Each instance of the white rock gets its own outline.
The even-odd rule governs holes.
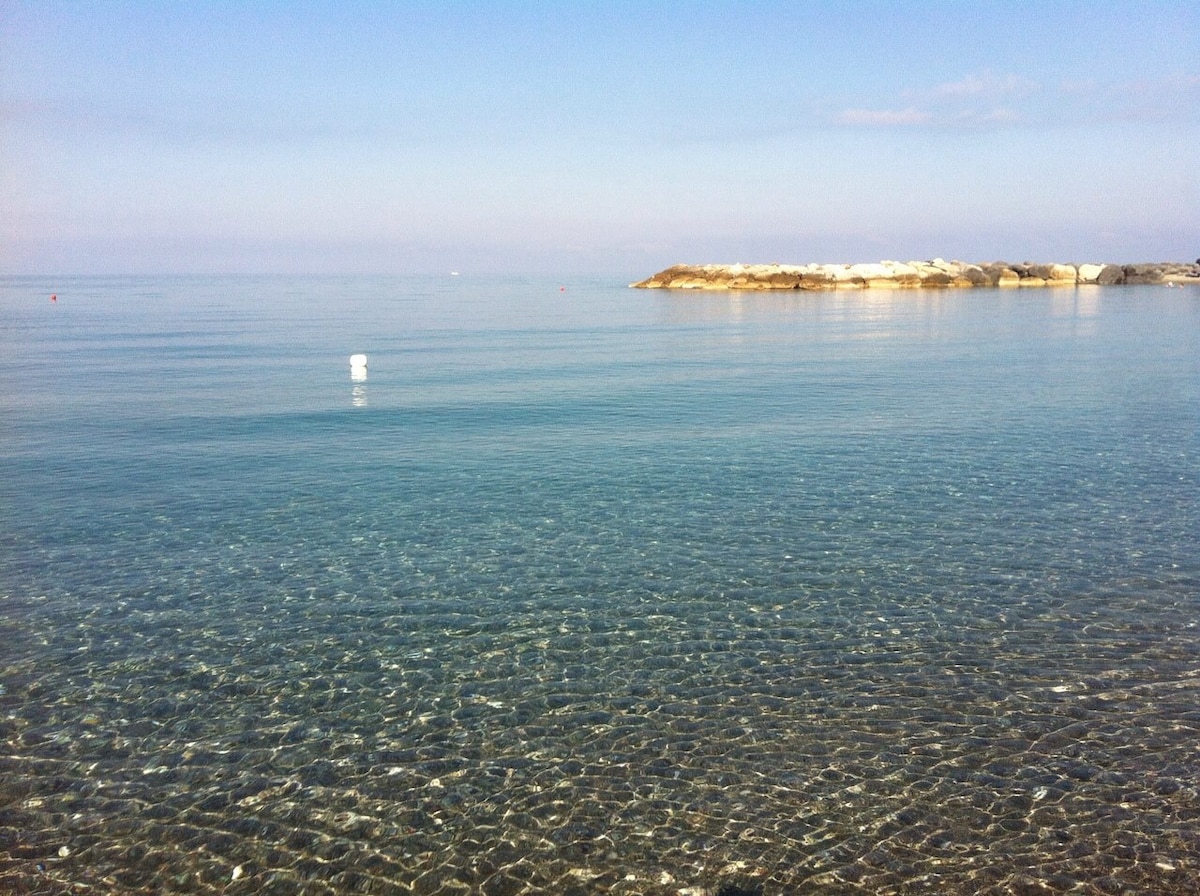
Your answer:
[[[861,263],[850,266],[851,276],[860,277],[867,280],[894,279],[894,274],[893,270],[881,263],[877,264],[867,263]]]

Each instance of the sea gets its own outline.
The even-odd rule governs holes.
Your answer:
[[[466,272],[433,276],[9,277],[0,279],[0,891],[45,894],[483,894],[489,896],[872,894],[1200,893],[1200,289],[1155,286],[812,292],[702,292],[628,289],[638,276],[487,276]]]

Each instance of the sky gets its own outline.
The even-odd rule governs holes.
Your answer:
[[[1194,259],[1200,256],[1200,2],[1176,2],[1024,2],[745,2],[470,2],[133,2],[0,0],[0,273],[423,273],[444,271],[649,274],[674,263],[797,263],[927,259],[1133,262]]]

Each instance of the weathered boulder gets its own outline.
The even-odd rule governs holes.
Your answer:
[[[1078,266],[1077,271],[1078,277],[1078,281],[1082,283],[1095,283],[1104,266],[1100,264],[1085,263]]]
[[[954,272],[943,259],[934,259],[933,261],[915,262],[911,263],[917,270],[922,285],[928,285],[931,278],[936,278],[934,285],[938,285],[938,281],[943,281],[946,286],[953,277]]]
[[[818,269],[806,270],[801,276],[800,284],[802,289],[819,289],[830,288],[834,286],[836,281],[833,278],[831,274],[822,267]]]
[[[796,271],[777,270],[769,273],[762,278],[762,282],[769,284],[771,288],[794,289],[801,288],[802,274]]]
[[[960,279],[965,280],[970,286],[985,286],[990,285],[990,279],[981,266],[975,265],[964,265],[960,274]]]
[[[1096,279],[1097,284],[1102,285],[1113,285],[1120,284],[1125,282],[1125,277],[1124,270],[1121,266],[1109,264],[1104,264]]]
[[[1163,273],[1161,266],[1153,264],[1133,264],[1124,266],[1125,283],[1130,284],[1160,283],[1163,279]]]
[[[873,283],[880,281],[894,281],[894,273],[888,266],[882,263],[861,263],[852,265],[848,268],[854,277],[861,278],[864,282]]]
[[[949,273],[941,271],[936,271],[923,276],[921,280],[921,285],[925,287],[935,287],[939,288],[952,286],[954,278]]]
[[[1015,285],[1019,282],[1020,276],[1007,262],[992,262],[980,266],[987,279],[987,285],[993,286],[1010,285]]]
[[[892,276],[894,280],[898,285],[907,286],[917,286],[920,282],[920,273],[918,269],[915,265],[891,261],[885,261],[881,263],[892,272]]]
[[[831,280],[839,285],[850,283],[856,281],[860,284],[863,282],[861,277],[854,274],[849,265],[827,265],[826,270]]]
[[[1052,284],[1073,283],[1077,281],[1077,269],[1071,265],[1055,263],[1041,263],[1039,264],[1026,264],[1021,272],[1023,277],[1040,279]]]

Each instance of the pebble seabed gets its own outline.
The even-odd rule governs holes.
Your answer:
[[[654,584],[618,600],[572,594],[419,600],[403,593],[339,592],[336,571],[307,569],[297,556],[286,571],[256,570],[270,589],[321,576],[329,589],[272,605],[235,608],[257,619],[252,630],[199,593],[190,607],[172,607],[151,592],[76,611],[73,627],[41,599],[21,600],[4,621],[9,666],[0,700],[0,889],[13,893],[539,894],[1200,892],[1200,717],[1193,631],[1155,610],[1135,625],[1146,582],[1066,601],[1034,593],[1005,616],[985,609],[967,632],[948,626],[930,602],[897,606],[864,585],[853,595],[840,586],[782,607],[758,603],[759,590],[705,597]],[[1091,674],[1062,674],[1082,649],[1093,659]]]

